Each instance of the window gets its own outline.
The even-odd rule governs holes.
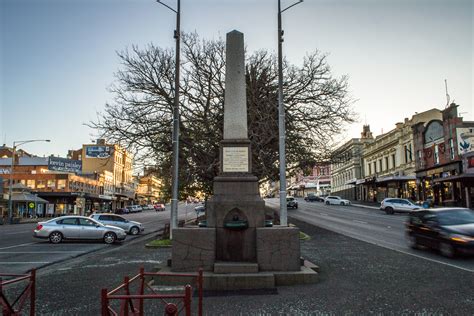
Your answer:
[[[435,164],[439,164],[439,149],[438,145],[435,145],[434,158]]]
[[[96,226],[97,224],[97,223],[89,219],[81,218],[79,218],[79,221],[80,225],[85,226]]]
[[[372,174],[372,170],[371,165],[369,162],[368,167],[369,172],[368,173],[369,175]]]
[[[411,142],[408,146],[408,157],[410,162],[413,161],[412,152],[412,147]]]
[[[62,220],[57,222],[58,224],[67,225],[77,225],[77,219],[75,218],[66,218]]]
[[[450,159],[453,160],[454,160],[454,155],[455,157],[454,152],[455,154],[454,149],[455,151],[454,144],[452,137],[450,140],[449,138],[449,149]]]
[[[389,156],[385,157],[385,170],[389,169],[389,158],[388,157]]]
[[[54,179],[52,180],[47,180],[47,187],[53,189],[54,189],[56,185],[56,181]]]
[[[396,166],[396,161],[395,154],[392,154],[391,158],[392,156],[392,167],[395,168]]]
[[[66,180],[64,179],[59,179],[58,182],[58,189],[65,189],[66,187]]]
[[[379,170],[382,171],[383,170],[382,165],[382,159],[379,159]]]
[[[373,165],[374,169],[374,173],[377,173],[376,163],[374,160]]]
[[[27,180],[27,182],[26,186],[33,189],[35,188],[35,180]]]
[[[39,189],[42,189],[46,187],[46,180],[38,180],[37,183],[36,187]]]

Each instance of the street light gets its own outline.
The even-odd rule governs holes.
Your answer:
[[[16,148],[24,144],[34,142],[39,142],[43,141],[46,142],[50,142],[50,140],[48,139],[37,139],[37,140],[15,141],[13,143],[11,162],[10,176],[9,179],[9,200],[8,217],[8,221],[11,225],[12,224],[13,218],[12,195],[13,173],[15,157]]]
[[[176,13],[176,29],[174,32],[174,37],[176,41],[175,74],[175,93],[173,113],[173,132],[172,141],[173,145],[172,190],[170,228],[170,239],[172,239],[172,235],[173,229],[177,228],[178,224],[177,217],[178,195],[179,157],[179,76],[180,54],[180,0],[177,0],[177,8],[176,10],[158,0],[156,1],[172,11]]]
[[[281,19],[281,14],[290,8],[304,1],[301,0],[281,10],[281,0],[278,0],[278,109],[279,121],[278,119],[279,127],[279,157],[280,187],[280,221],[282,226],[288,226],[287,217],[286,190],[286,167],[285,144],[286,135],[285,128],[285,111],[283,101],[283,81],[282,58],[282,51],[283,33]]]

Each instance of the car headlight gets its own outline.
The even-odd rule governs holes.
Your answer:
[[[460,242],[464,243],[474,241],[474,237],[471,237],[457,234],[453,234],[449,236],[449,239],[458,242]]]

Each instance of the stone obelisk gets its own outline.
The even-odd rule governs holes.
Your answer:
[[[214,194],[208,203],[207,210],[207,227],[216,228],[216,261],[256,261],[256,227],[264,227],[265,220],[264,207],[265,203],[259,194],[258,179],[251,172],[251,149],[247,129],[247,113],[245,73],[244,38],[243,33],[234,30],[226,35],[226,70],[224,116],[224,136],[221,142],[220,159],[220,175],[214,178]]]

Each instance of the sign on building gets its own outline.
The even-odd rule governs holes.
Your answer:
[[[456,129],[458,144],[458,150],[459,154],[463,155],[468,153],[469,152],[474,151],[474,133],[473,128],[458,128]]]
[[[111,156],[112,152],[112,147],[108,146],[86,146],[85,149],[86,153],[85,154],[86,158],[108,158]]]
[[[82,162],[79,160],[72,160],[63,158],[55,157],[49,157],[48,164],[48,169],[50,170],[64,172],[76,173],[80,173],[82,170]]]

